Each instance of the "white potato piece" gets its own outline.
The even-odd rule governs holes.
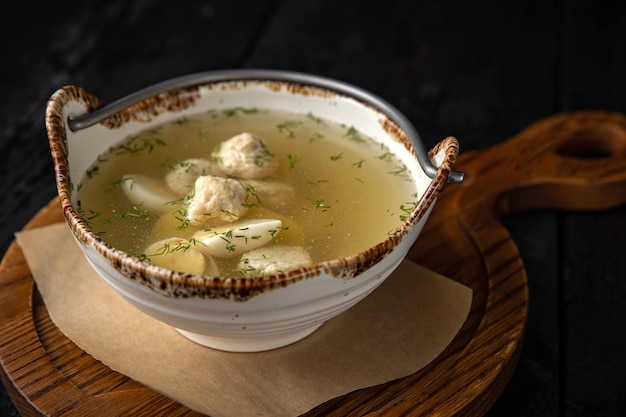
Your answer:
[[[219,269],[213,259],[204,255],[198,248],[193,240],[189,240],[176,237],[171,237],[156,242],[148,246],[144,253],[152,264],[180,272],[198,275],[202,275],[219,276]]]
[[[271,219],[252,219],[230,224],[225,226],[198,231],[194,234],[193,239],[198,242],[197,248],[207,255],[218,257],[228,257],[239,256],[243,253],[250,250],[262,247],[272,241],[276,241],[276,235],[280,232],[282,225],[281,220]]]
[[[278,161],[274,154],[268,149],[261,138],[248,132],[244,132],[229,139],[218,145],[211,155],[213,159],[228,176],[240,179],[258,179],[267,177],[275,173],[278,167]]]
[[[122,188],[125,194],[133,204],[140,206],[149,211],[161,214],[166,213],[172,210],[172,203],[178,199],[164,186],[163,182],[155,178],[145,175],[128,174],[123,177],[121,182]]]
[[[270,245],[257,249],[244,254],[241,259],[238,266],[243,275],[250,277],[259,277],[269,275],[282,273],[312,264],[312,259],[308,252],[302,247],[298,246],[274,245]]]
[[[285,215],[273,210],[272,210],[262,206],[258,207],[251,207],[246,216],[250,218],[276,219],[282,221],[281,232],[277,237],[278,239],[278,243],[282,245],[303,246],[307,241],[304,231],[301,225],[294,220],[292,216]]]

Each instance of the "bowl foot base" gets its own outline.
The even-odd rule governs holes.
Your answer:
[[[176,328],[176,330],[185,337],[200,345],[219,350],[230,352],[257,352],[275,349],[289,345],[303,339],[311,334],[319,328],[322,324],[317,324],[312,326],[285,333],[275,334],[250,338],[229,338],[219,337],[196,333]]]

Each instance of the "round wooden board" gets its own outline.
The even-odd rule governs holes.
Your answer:
[[[517,248],[499,219],[511,213],[537,208],[550,208],[572,210],[609,208],[626,203],[626,118],[620,114],[601,112],[580,112],[559,115],[537,122],[513,138],[488,150],[460,155],[456,168],[466,173],[464,184],[447,186],[417,242],[409,253],[409,259],[473,288],[474,296],[469,317],[455,339],[434,362],[413,375],[335,398],[309,411],[305,416],[388,415],[416,415],[479,416],[485,413],[501,393],[515,368],[522,347],[528,300],[525,270]],[[198,414],[125,376],[113,371],[80,349],[54,326],[39,295],[20,248],[14,241],[0,264],[0,357],[3,381],[12,400],[22,416],[80,416],[98,414],[105,408],[108,416],[143,415],[192,416]],[[63,221],[56,198],[40,211],[25,228],[32,228]]]

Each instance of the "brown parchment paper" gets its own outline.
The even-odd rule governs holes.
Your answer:
[[[308,338],[287,347],[259,353],[228,353],[200,346],[182,336],[172,328],[151,318],[124,301],[91,269],[64,222],[41,228],[20,232],[16,236],[51,318],[57,327],[78,346],[111,368],[136,380],[196,411],[217,417],[273,416],[297,416],[328,400],[354,390],[375,385],[412,374],[431,362],[451,341],[464,323],[470,308],[472,295],[470,289],[407,260],[375,291],[351,309],[326,323]]]

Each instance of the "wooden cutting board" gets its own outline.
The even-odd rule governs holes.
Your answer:
[[[447,185],[409,257],[422,265],[473,288],[474,298],[469,317],[456,338],[435,361],[413,375],[381,385],[357,391],[329,401],[308,412],[306,416],[387,415],[428,415],[436,411],[439,415],[480,416],[486,412],[503,390],[515,368],[521,350],[527,313],[528,295],[525,270],[516,246],[499,220],[507,215],[538,208],[573,210],[594,210],[611,208],[626,203],[626,116],[618,113],[596,112],[578,112],[558,115],[539,121],[509,140],[486,150],[460,154],[456,168],[466,173],[463,185]],[[13,242],[0,264],[0,356],[3,383],[22,416],[80,416],[101,414],[105,409],[108,416],[144,415],[193,416],[198,414],[119,373],[113,371],[80,349],[54,326],[38,293],[27,264],[17,244]],[[63,221],[56,198],[38,213],[25,228],[31,228]]]

